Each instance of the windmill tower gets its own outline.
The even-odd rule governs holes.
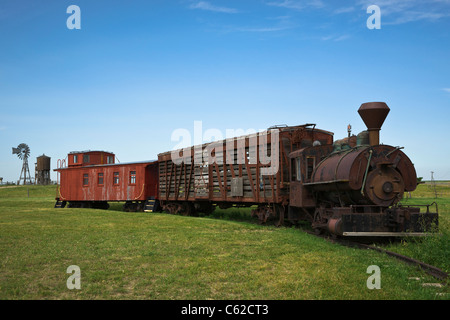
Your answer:
[[[24,143],[20,143],[17,148],[12,147],[12,154],[18,154],[16,155],[20,158],[19,159],[23,160],[23,164],[20,176],[18,183],[19,185],[22,180],[24,185],[29,181],[29,184],[32,184],[30,170],[29,172],[28,162],[28,158],[30,154],[30,149],[28,145]]]

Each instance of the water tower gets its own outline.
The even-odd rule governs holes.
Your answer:
[[[35,183],[41,185],[47,185],[51,183],[50,174],[50,160],[52,159],[44,154],[38,157],[37,156],[37,161],[35,165]]]

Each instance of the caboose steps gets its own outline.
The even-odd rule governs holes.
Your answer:
[[[55,204],[54,208],[64,208],[66,205],[66,201],[63,201],[58,199]]]
[[[144,206],[144,212],[154,212],[159,211],[159,201],[153,198],[153,197],[146,200]]]

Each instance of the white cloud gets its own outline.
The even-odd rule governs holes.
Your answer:
[[[442,90],[446,92],[450,93],[450,88],[443,88]]]
[[[434,22],[442,18],[450,16],[450,0],[430,0],[426,1],[418,0],[357,0],[356,4],[364,9],[365,9],[370,5],[374,4],[380,7],[383,24],[389,24],[394,25],[423,20]]]
[[[210,11],[225,13],[236,13],[240,12],[238,10],[233,8],[223,7],[213,5],[208,2],[204,1],[200,1],[190,5],[190,8],[193,9],[198,9]]]
[[[321,40],[326,41],[333,41],[337,42],[345,40],[351,37],[347,34],[344,35],[337,36],[335,35],[331,35],[322,37]]]
[[[332,40],[337,42],[339,41],[342,41],[347,39],[351,37],[348,35],[343,35],[339,36]]]
[[[258,32],[260,33],[281,31],[289,29],[296,28],[297,24],[292,21],[291,16],[285,15],[286,16],[269,17],[265,19],[271,21],[270,25],[245,26],[239,27],[234,27],[230,26],[227,31],[232,32]]]
[[[334,11],[335,14],[339,14],[353,12],[356,10],[355,7],[351,6],[352,7],[345,7],[339,8],[335,10]]]
[[[243,27],[241,28],[237,28],[233,29],[236,31],[249,32],[273,32],[285,30],[290,28],[288,27]]]
[[[324,3],[320,0],[284,0],[282,1],[272,2],[268,2],[267,5],[281,7],[289,9],[300,10],[301,10],[307,7],[321,8],[324,7]]]

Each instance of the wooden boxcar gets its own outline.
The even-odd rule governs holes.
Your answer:
[[[155,199],[158,191],[158,165],[157,161],[151,161],[115,164],[115,155],[109,152],[99,151],[84,151],[82,152],[71,152],[68,156],[68,166],[62,165],[56,169],[60,183],[57,194],[57,205],[63,206],[67,202],[69,202],[69,207],[83,207],[108,208],[107,202],[112,201],[116,201],[125,202],[124,209],[134,210],[138,210],[142,209],[148,199]]]
[[[256,205],[260,207],[253,212],[264,222],[273,211],[281,207],[286,208],[289,201],[290,165],[289,154],[293,151],[313,145],[331,145],[333,141],[333,133],[315,128],[312,123],[298,126],[277,127],[263,132],[191,147],[164,153],[158,154],[159,170],[159,199],[163,208],[169,212],[191,214],[197,210],[207,212],[212,210],[214,205],[225,208],[235,205],[247,206]]]

